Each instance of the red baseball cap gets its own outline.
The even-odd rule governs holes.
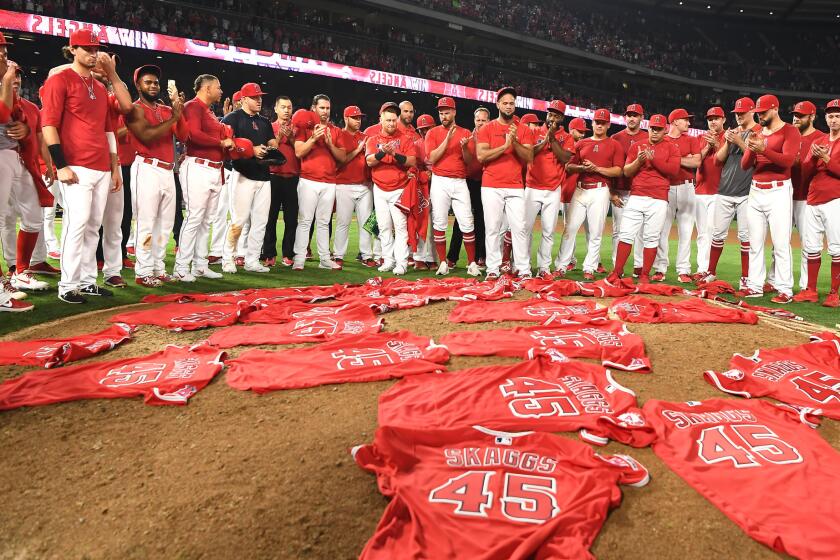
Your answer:
[[[240,101],[242,97],[242,95],[241,91],[237,91],[233,93],[232,97],[232,101],[235,103]]]
[[[233,138],[234,146],[229,152],[230,159],[249,159],[254,157],[254,147],[252,141],[246,138]]]
[[[561,114],[565,114],[567,106],[562,100],[551,100],[548,106],[547,111],[552,111],[557,112]]]
[[[568,125],[569,130],[575,130],[583,132],[589,130],[586,121],[582,118],[578,117],[571,120]]]
[[[439,99],[437,105],[437,109],[456,109],[455,102],[453,98],[449,97],[443,97]]]
[[[510,94],[514,96],[514,98],[517,96],[515,88],[511,86],[505,86],[496,91],[496,96],[497,102],[504,94]]]
[[[69,39],[69,46],[74,47],[80,46],[83,47],[99,47],[100,45],[99,37],[97,33],[91,29],[79,29],[71,32]]]
[[[434,127],[435,123],[434,118],[430,115],[426,114],[422,114],[417,118],[416,125],[416,129],[422,129]]]
[[[755,108],[755,112],[763,112],[772,109],[779,108],[779,102],[778,98],[774,95],[763,95],[757,100]]]
[[[808,101],[801,101],[796,104],[792,112],[793,114],[812,115],[816,115],[816,106],[812,102]]]
[[[744,113],[752,111],[755,109],[755,104],[751,98],[747,97],[737,99],[734,109],[730,112],[737,113]]]
[[[828,102],[826,106],[826,113],[832,113],[840,111],[840,99],[835,99]]]
[[[345,118],[350,117],[361,117],[365,115],[358,106],[349,106],[344,109],[343,115]]]
[[[522,116],[519,123],[524,125],[531,124],[535,124],[545,122],[536,115],[537,114],[529,113]]]
[[[690,114],[684,109],[680,108],[672,110],[668,117],[668,121],[671,123],[678,119],[688,119],[694,116]]]
[[[398,114],[399,114],[399,105],[396,103],[391,101],[387,101],[380,106],[379,113],[381,115],[387,109],[393,108],[396,109]]]
[[[313,111],[305,109],[298,109],[293,115],[291,121],[292,125],[296,127],[305,129],[308,128],[312,128],[321,121]]]
[[[709,108],[706,114],[706,118],[715,117],[725,118],[725,113],[722,107],[718,106],[714,106]]]
[[[223,124],[220,130],[220,137],[223,139],[231,138],[230,139],[234,138],[234,134],[232,126],[227,124]]]
[[[611,118],[610,111],[607,109],[600,108],[602,109],[596,109],[593,116],[592,121],[603,121],[610,122]]]
[[[264,95],[264,93],[261,89],[260,85],[256,83],[245,83],[240,90],[242,97],[259,97]]]
[[[633,113],[643,116],[644,114],[644,110],[642,104],[635,103],[627,106],[627,107],[624,113],[625,115]]]
[[[0,46],[10,45],[14,43],[12,43],[6,39],[3,33],[1,31],[0,33]]]
[[[159,79],[160,79],[162,72],[159,66],[149,64],[147,65],[143,65],[135,69],[133,76],[133,80],[136,85],[140,76],[148,74],[153,74]]]
[[[651,128],[666,128],[668,125],[668,119],[663,115],[659,114],[655,114],[650,117],[648,126]]]

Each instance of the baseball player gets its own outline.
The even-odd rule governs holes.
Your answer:
[[[800,242],[802,238],[805,220],[807,194],[810,178],[803,177],[802,170],[802,163],[811,151],[811,146],[817,141],[823,141],[827,135],[814,127],[814,121],[816,117],[816,107],[811,101],[801,101],[794,106],[792,124],[799,129],[801,136],[801,144],[798,156],[792,168],[791,178],[793,187],[793,224],[799,232]],[[806,256],[804,250],[801,260],[799,284],[800,290],[805,290],[808,285],[808,269]]]
[[[430,115],[425,114],[418,117],[416,130],[420,138],[414,142],[416,159],[416,175],[418,183],[418,189],[424,193],[426,202],[430,205],[429,196],[429,187],[431,180],[430,164],[426,155],[425,140],[427,134],[435,125],[434,118]],[[420,232],[415,232],[417,235],[415,251],[409,258],[409,262],[413,259],[414,270],[427,270],[434,269],[436,262],[431,253],[433,242],[432,225],[431,220],[427,220],[428,226],[424,239]],[[411,231],[409,231],[409,244],[411,247]],[[426,213],[430,215],[430,208],[426,208]],[[422,200],[418,200],[418,204],[422,204]],[[409,175],[414,172],[410,170]]]
[[[226,135],[224,126],[218,121],[210,110],[210,105],[220,101],[223,93],[218,78],[208,74],[201,74],[194,81],[195,98],[185,103],[182,113],[188,124],[189,136],[186,142],[186,156],[180,167],[179,175],[187,210],[187,215],[182,226],[173,274],[174,278],[182,282],[193,282],[199,277],[214,279],[223,278],[221,274],[210,269],[207,257],[211,221],[216,211],[224,178],[223,164],[226,150],[234,148],[234,141]]]
[[[224,247],[226,242],[231,201],[231,183],[232,173],[228,173],[232,168],[231,162],[225,161],[225,167],[228,172],[225,173],[225,180],[222,185],[218,199],[215,212],[212,217],[211,226],[212,236],[208,259],[208,264],[217,264],[223,260]],[[227,97],[223,104],[223,112],[225,116],[236,110],[240,109],[242,105],[242,95],[240,91],[236,91],[232,96],[232,102]]]
[[[825,238],[828,245],[828,251],[831,256],[830,291],[824,301],[823,306],[835,308],[840,307],[840,297],[837,292],[840,287],[840,99],[835,99],[827,103],[825,119],[830,133],[814,141],[802,164],[803,177],[810,180],[804,219],[804,227],[800,230],[803,237],[803,251],[807,257],[808,283],[805,290],[801,291],[792,299],[797,302],[818,302],[817,283],[821,261],[821,252]]]
[[[594,135],[578,142],[574,148],[574,155],[566,167],[568,173],[578,173],[577,187],[569,207],[559,255],[557,269],[562,273],[571,262],[574,251],[574,241],[582,224],[586,223],[589,236],[587,254],[583,264],[584,279],[593,280],[600,261],[601,240],[611,199],[610,192],[612,181],[623,173],[624,155],[622,145],[607,136],[611,118],[609,109],[598,109],[594,112],[592,128]]]
[[[396,206],[408,181],[408,170],[416,165],[415,144],[409,135],[397,132],[398,108],[392,103],[385,103],[380,112],[380,132],[366,139],[366,161],[371,170],[375,211],[380,234],[384,263],[377,269],[382,272],[391,271],[396,275],[402,275],[407,271],[409,251],[406,215]]]
[[[450,207],[453,212],[461,230],[468,260],[467,275],[477,276],[481,273],[475,261],[475,246],[474,225],[470,195],[466,180],[467,168],[473,157],[467,148],[472,132],[455,124],[456,112],[455,100],[450,97],[441,97],[437,105],[441,124],[428,131],[425,138],[425,152],[432,171],[430,190],[431,210],[434,233],[434,243],[439,263],[436,275],[445,275],[449,273],[449,268],[446,258],[446,233],[448,226],[448,218]]]
[[[643,237],[643,263],[639,278],[639,283],[649,283],[651,279],[649,275],[654,261],[659,243],[661,230],[668,215],[668,204],[669,196],[674,179],[680,172],[681,162],[680,151],[675,143],[665,140],[668,121],[664,115],[656,114],[650,117],[648,128],[648,141],[640,141],[633,144],[628,152],[623,170],[624,176],[631,179],[630,196],[624,206],[615,267],[608,277],[607,282],[614,283],[622,277],[625,265],[640,229]]]
[[[531,277],[525,206],[523,176],[525,167],[533,161],[533,135],[526,125],[514,123],[516,92],[513,87],[501,87],[496,95],[499,116],[481,128],[477,135],[477,158],[484,166],[482,181],[482,201],[486,226],[485,239],[487,259],[487,279],[498,278],[503,257],[500,253],[503,218],[507,218],[512,238],[512,249],[516,272],[522,278],[526,279]]]
[[[277,118],[272,124],[279,150],[285,158],[285,164],[270,166],[272,197],[262,251],[262,256],[265,266],[275,266],[277,254],[277,224],[281,207],[283,211],[283,221],[284,227],[282,243],[282,256],[281,263],[285,266],[292,266],[294,254],[294,239],[297,226],[298,203],[297,192],[300,170],[300,163],[294,152],[294,128],[291,122],[293,107],[291,99],[286,96],[277,96],[274,107]]]
[[[640,104],[634,103],[627,106],[624,113],[626,127],[612,136],[622,147],[625,159],[631,146],[638,141],[647,141],[647,135],[641,129],[641,122],[644,117],[644,107]],[[612,239],[612,260],[614,264],[618,245],[618,235],[624,206],[629,198],[630,182],[623,174],[613,182],[613,189],[611,193],[612,223],[613,234]],[[634,278],[639,276],[642,265],[642,239],[638,238],[634,244],[634,253],[633,258]]]
[[[787,303],[791,301],[793,284],[790,241],[792,222],[792,194],[791,169],[798,154],[801,138],[797,128],[783,121],[779,115],[779,101],[774,95],[764,95],[758,99],[755,109],[762,127],[761,132],[751,132],[746,141],[747,149],[742,157],[741,166],[745,169],[753,168],[753,175],[747,208],[747,219],[750,241],[750,257],[748,283],[747,289],[740,293],[744,297],[762,297],[766,272],[764,256],[764,245],[769,224],[776,269],[775,287],[779,293],[770,300],[775,303]]]
[[[567,223],[569,207],[577,187],[578,174],[566,171],[565,166],[562,167],[561,204],[561,212],[563,216],[563,226],[565,231]],[[568,129],[574,146],[586,137],[586,133],[590,131],[586,121],[582,118],[574,118],[569,122]],[[563,275],[574,270],[577,264],[577,259],[574,254],[576,249],[572,248],[572,261],[567,265],[565,270],[559,270],[559,260],[555,258],[555,266],[556,274]],[[583,222],[588,246],[589,235],[587,222]],[[574,246],[576,247],[576,241],[573,241]]]
[[[655,274],[651,277],[651,281],[664,281],[669,263],[669,239],[672,223],[676,217],[678,232],[678,246],[676,268],[679,283],[691,282],[691,240],[695,222],[695,173],[700,164],[700,153],[703,141],[688,134],[691,116],[685,109],[677,108],[669,114],[670,129],[665,141],[676,143],[681,155],[681,163],[680,172],[669,190],[668,214],[661,234],[659,248],[654,266]]]
[[[318,121],[313,128],[299,128],[295,134],[295,152],[301,163],[301,176],[298,185],[299,218],[295,238],[293,270],[303,270],[309,241],[309,229],[314,220],[316,227],[317,243],[320,262],[318,267],[333,270],[341,270],[341,266],[331,258],[329,245],[333,206],[335,202],[335,178],[337,164],[344,161],[347,152],[341,144],[342,133],[340,129],[329,122],[331,103],[330,98],[322,93],[313,97],[311,109],[315,113]]]
[[[696,274],[692,277],[695,281],[706,276],[709,268],[709,258],[711,247],[711,239],[714,220],[715,201],[723,167],[717,164],[716,153],[724,139],[725,113],[721,107],[711,107],[706,113],[706,117],[708,129],[702,138],[704,142],[700,152],[701,163],[697,171],[697,177],[695,193],[695,219],[697,230],[697,265]]]

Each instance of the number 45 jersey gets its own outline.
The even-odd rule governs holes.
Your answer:
[[[373,444],[356,447],[352,452],[358,465],[376,475],[380,491],[391,499],[383,514],[376,531],[360,555],[361,560],[453,560],[592,559],[589,548],[599,531],[610,509],[618,506],[621,500],[620,483],[643,487],[649,479],[647,470],[629,456],[599,456],[584,444],[544,433],[523,432],[517,433],[496,432],[476,426],[450,430],[428,430],[390,427],[378,428]]]
[[[778,552],[804,559],[825,560],[840,558],[840,454],[818,435],[806,417],[806,412],[758,400],[711,399],[703,402],[676,403],[649,399],[643,408],[646,419],[655,428],[657,437],[652,449],[672,470],[717,507],[751,537]]]

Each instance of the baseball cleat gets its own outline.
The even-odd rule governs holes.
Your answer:
[[[494,281],[499,279],[499,274],[495,272],[488,272],[486,275],[485,280],[490,281]]]
[[[74,304],[83,304],[87,303],[87,299],[83,296],[82,296],[78,290],[74,290],[58,295],[58,299],[67,303]]]
[[[237,268],[235,262],[232,260],[225,260],[222,266],[222,270],[224,273],[233,274],[237,273]]]
[[[27,271],[32,274],[55,275],[60,275],[60,269],[54,267],[45,262],[35,264],[31,265]]]
[[[261,264],[257,261],[258,262],[246,263],[243,270],[250,272],[263,273],[270,272],[270,268]]]
[[[817,303],[819,299],[818,293],[814,290],[804,289],[806,290],[802,290],[792,298],[792,301],[798,303]]]
[[[235,263],[237,267],[244,267],[245,263],[245,258],[243,257],[236,257],[235,259]]]
[[[740,277],[739,282],[739,290],[743,291],[744,290],[748,289],[748,278],[746,277]]]
[[[437,275],[447,275],[449,272],[449,267],[447,261],[442,261],[437,269],[435,273]]]
[[[633,278],[638,278],[640,277],[642,272],[642,268],[640,267],[634,267],[633,272]]]
[[[769,283],[765,283],[763,287],[763,292],[766,293],[772,293],[777,291],[775,287],[771,284]]]
[[[268,267],[272,267],[276,265],[276,257],[271,257],[263,260],[263,262],[264,266]]]
[[[773,297],[770,301],[774,303],[781,304],[785,304],[789,303],[793,300],[792,296],[786,294],[780,293]]]
[[[697,285],[712,282],[716,280],[715,275],[708,272],[697,273],[697,278],[693,281]]]
[[[155,274],[155,278],[162,283],[168,283],[176,281],[176,279],[169,275],[164,272],[159,274]]]
[[[507,274],[511,273],[512,269],[511,262],[509,261],[503,261],[500,267],[500,272],[503,274]]]
[[[466,271],[467,275],[475,277],[479,276],[481,274],[481,270],[476,262],[471,262],[468,266]]]
[[[24,272],[12,274],[10,282],[13,287],[19,290],[25,290],[40,291],[48,289],[50,287],[48,283],[37,279],[25,270]]]
[[[133,260],[126,258],[122,260],[122,264],[123,268],[132,269],[133,269],[135,265]]]
[[[319,262],[319,268],[324,269],[333,270],[337,271],[342,269],[342,266],[333,260],[329,259],[325,260]]]
[[[12,286],[10,282],[6,277],[0,276],[0,293],[4,293],[9,295],[12,299],[22,300],[27,298],[27,294],[25,292],[18,290]]]
[[[313,260],[313,254],[311,248],[307,248],[306,255],[306,260]]]
[[[573,263],[569,263],[566,268],[566,272],[570,272],[574,270],[576,266],[577,263],[575,262],[571,262]]]
[[[542,269],[538,272],[537,277],[539,278],[546,281],[550,281],[554,280],[554,275],[547,269]]]
[[[362,261],[363,266],[370,268],[378,267],[379,265],[378,261],[372,258],[368,258],[368,259]]]
[[[737,297],[748,298],[758,298],[764,295],[762,292],[753,290],[748,287],[735,293]]]
[[[294,265],[294,261],[291,258],[287,257],[283,257],[281,261],[282,266],[290,267]]]
[[[90,284],[82,287],[78,290],[80,294],[84,296],[107,297],[112,297],[114,293],[105,288],[101,288],[95,284]]]
[[[406,274],[407,268],[406,266],[402,265],[396,265],[393,270],[393,274],[396,276],[400,276]]]
[[[649,284],[650,282],[650,278],[649,276],[644,274],[640,274],[638,277],[638,284]]]
[[[337,264],[343,268],[343,258],[341,257],[337,257],[339,258],[333,258],[333,259]]]
[[[589,281],[594,281],[595,277],[594,273],[590,272],[584,272],[583,275],[583,279]]]
[[[208,263],[209,264],[217,264],[222,261],[222,257],[218,256],[214,256],[212,255],[207,257]]]
[[[836,308],[840,307],[840,295],[838,295],[838,292],[830,292],[827,296],[822,305],[825,307]]]
[[[526,272],[519,275],[518,278],[520,281],[524,281],[531,280],[532,276],[531,272]]]
[[[181,272],[177,271],[174,271],[172,276],[175,281],[182,282],[191,283],[196,281],[195,276],[189,272]]]
[[[429,268],[426,262],[422,261],[415,261],[414,266],[414,270],[419,271],[424,271],[429,270]]]
[[[162,282],[157,278],[153,276],[144,276],[140,277],[135,277],[135,284],[145,287],[149,288],[153,288],[161,286]]]
[[[24,302],[13,298],[9,298],[4,302],[0,304],[0,312],[10,312],[15,313],[26,312],[30,311],[34,309],[34,304],[28,302]]]
[[[378,268],[379,273],[380,272],[388,272],[394,269],[395,265],[396,264],[392,262],[388,263],[383,262]]]
[[[611,286],[615,286],[620,282],[621,276],[617,271],[613,271],[604,279],[605,283]]]
[[[135,247],[130,245],[129,245],[127,246],[126,247],[126,253],[130,255],[135,255]]]
[[[193,274],[196,278],[203,277],[209,279],[219,279],[223,278],[223,275],[208,268],[193,270]]]
[[[453,269],[455,269],[457,265],[457,262],[453,260],[449,259],[445,259],[447,260],[445,261],[450,270]]]
[[[651,282],[662,282],[664,281],[666,277],[665,273],[661,272],[655,272],[650,278]]]
[[[477,259],[477,261],[476,261],[480,269],[482,269],[482,270],[486,268],[486,263],[484,259]]]
[[[678,277],[678,282],[683,283],[692,283],[693,280],[691,276],[687,274],[679,274]]]
[[[599,263],[597,269],[596,268],[596,273],[601,274],[603,274],[607,272],[602,263]]]
[[[105,279],[104,284],[107,286],[117,288],[124,288],[128,285],[123,278],[119,275],[115,275]]]
[[[61,253],[57,251],[52,251],[48,253],[48,257],[51,259],[56,260],[60,260],[61,256]]]

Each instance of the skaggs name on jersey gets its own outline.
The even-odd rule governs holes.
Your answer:
[[[492,447],[481,448],[475,447],[467,448],[447,448],[443,450],[447,465],[451,467],[479,467],[483,466],[492,467],[504,466],[521,470],[548,474],[554,472],[557,466],[557,460],[552,458],[529,452],[522,452],[516,449]]]
[[[718,411],[699,413],[688,413],[670,410],[662,410],[662,416],[673,423],[677,429],[685,429],[694,425],[705,424],[737,423],[746,421],[751,422],[757,422],[756,417],[748,410],[740,410],[731,409]]]

